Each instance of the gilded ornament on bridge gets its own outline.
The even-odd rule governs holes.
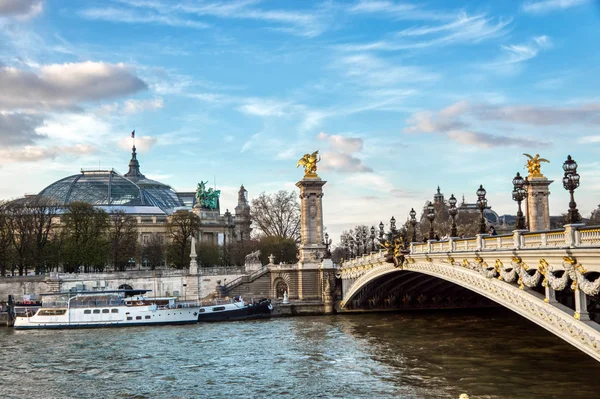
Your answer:
[[[543,178],[544,176],[540,170],[541,166],[540,165],[541,162],[545,162],[549,163],[550,161],[544,158],[540,158],[538,153],[534,156],[524,153],[522,154],[529,158],[526,164],[529,173],[528,178]]]
[[[317,163],[321,161],[320,157],[317,150],[311,154],[306,154],[297,162],[297,167],[302,166],[304,167],[305,173],[304,177],[318,177],[316,172],[317,170]]]

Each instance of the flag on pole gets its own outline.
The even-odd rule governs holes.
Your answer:
[[[131,134],[131,138],[135,138],[135,130],[133,130]]]

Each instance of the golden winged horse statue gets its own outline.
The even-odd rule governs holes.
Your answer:
[[[320,156],[318,154],[318,150],[310,154],[306,154],[297,162],[297,167],[303,166],[305,171],[305,176],[316,176],[317,167],[317,163],[321,160]]]
[[[544,177],[540,170],[540,163],[545,162],[549,163],[550,161],[544,158],[540,158],[539,154],[532,156],[529,154],[524,153],[522,154],[529,158],[526,164],[529,173],[529,177]]]

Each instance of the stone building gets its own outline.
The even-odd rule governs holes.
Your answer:
[[[141,245],[149,244],[154,236],[161,241],[165,240],[169,218],[176,211],[187,210],[199,216],[201,227],[198,234],[200,241],[221,244],[248,239],[250,232],[250,210],[246,189],[241,185],[238,196],[238,203],[233,214],[227,210],[222,215],[218,195],[214,207],[208,207],[198,203],[197,192],[190,191],[180,192],[173,190],[170,185],[147,178],[141,171],[135,145],[134,144],[128,167],[128,172],[122,175],[113,169],[105,170],[83,170],[79,173],[63,178],[49,185],[40,192],[37,196],[48,198],[64,206],[76,201],[87,202],[109,213],[119,210],[136,218],[139,237],[138,240]]]

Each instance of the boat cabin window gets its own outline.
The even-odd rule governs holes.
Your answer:
[[[212,311],[221,311],[225,310],[225,307],[224,306],[220,306],[218,307],[214,307],[213,306]]]
[[[132,317],[128,316],[127,319],[128,320],[132,320]]]
[[[40,309],[38,313],[38,315],[43,316],[47,316],[62,315],[66,314],[66,309]]]
[[[206,311],[204,310],[206,309],[203,308],[199,309],[200,314],[201,313],[204,313]]]
[[[146,317],[145,315],[145,319],[151,319],[151,316],[147,315]]]
[[[143,318],[140,316],[136,316],[136,320],[140,320]]]
[[[111,313],[118,313],[118,309],[113,309],[115,308],[111,309]]]
[[[84,309],[84,314],[91,314],[91,310],[87,309],[85,311]]]
[[[102,309],[102,313],[108,313],[111,311],[108,309]]]
[[[99,314],[100,313],[100,309],[94,309],[93,312],[95,314]]]

